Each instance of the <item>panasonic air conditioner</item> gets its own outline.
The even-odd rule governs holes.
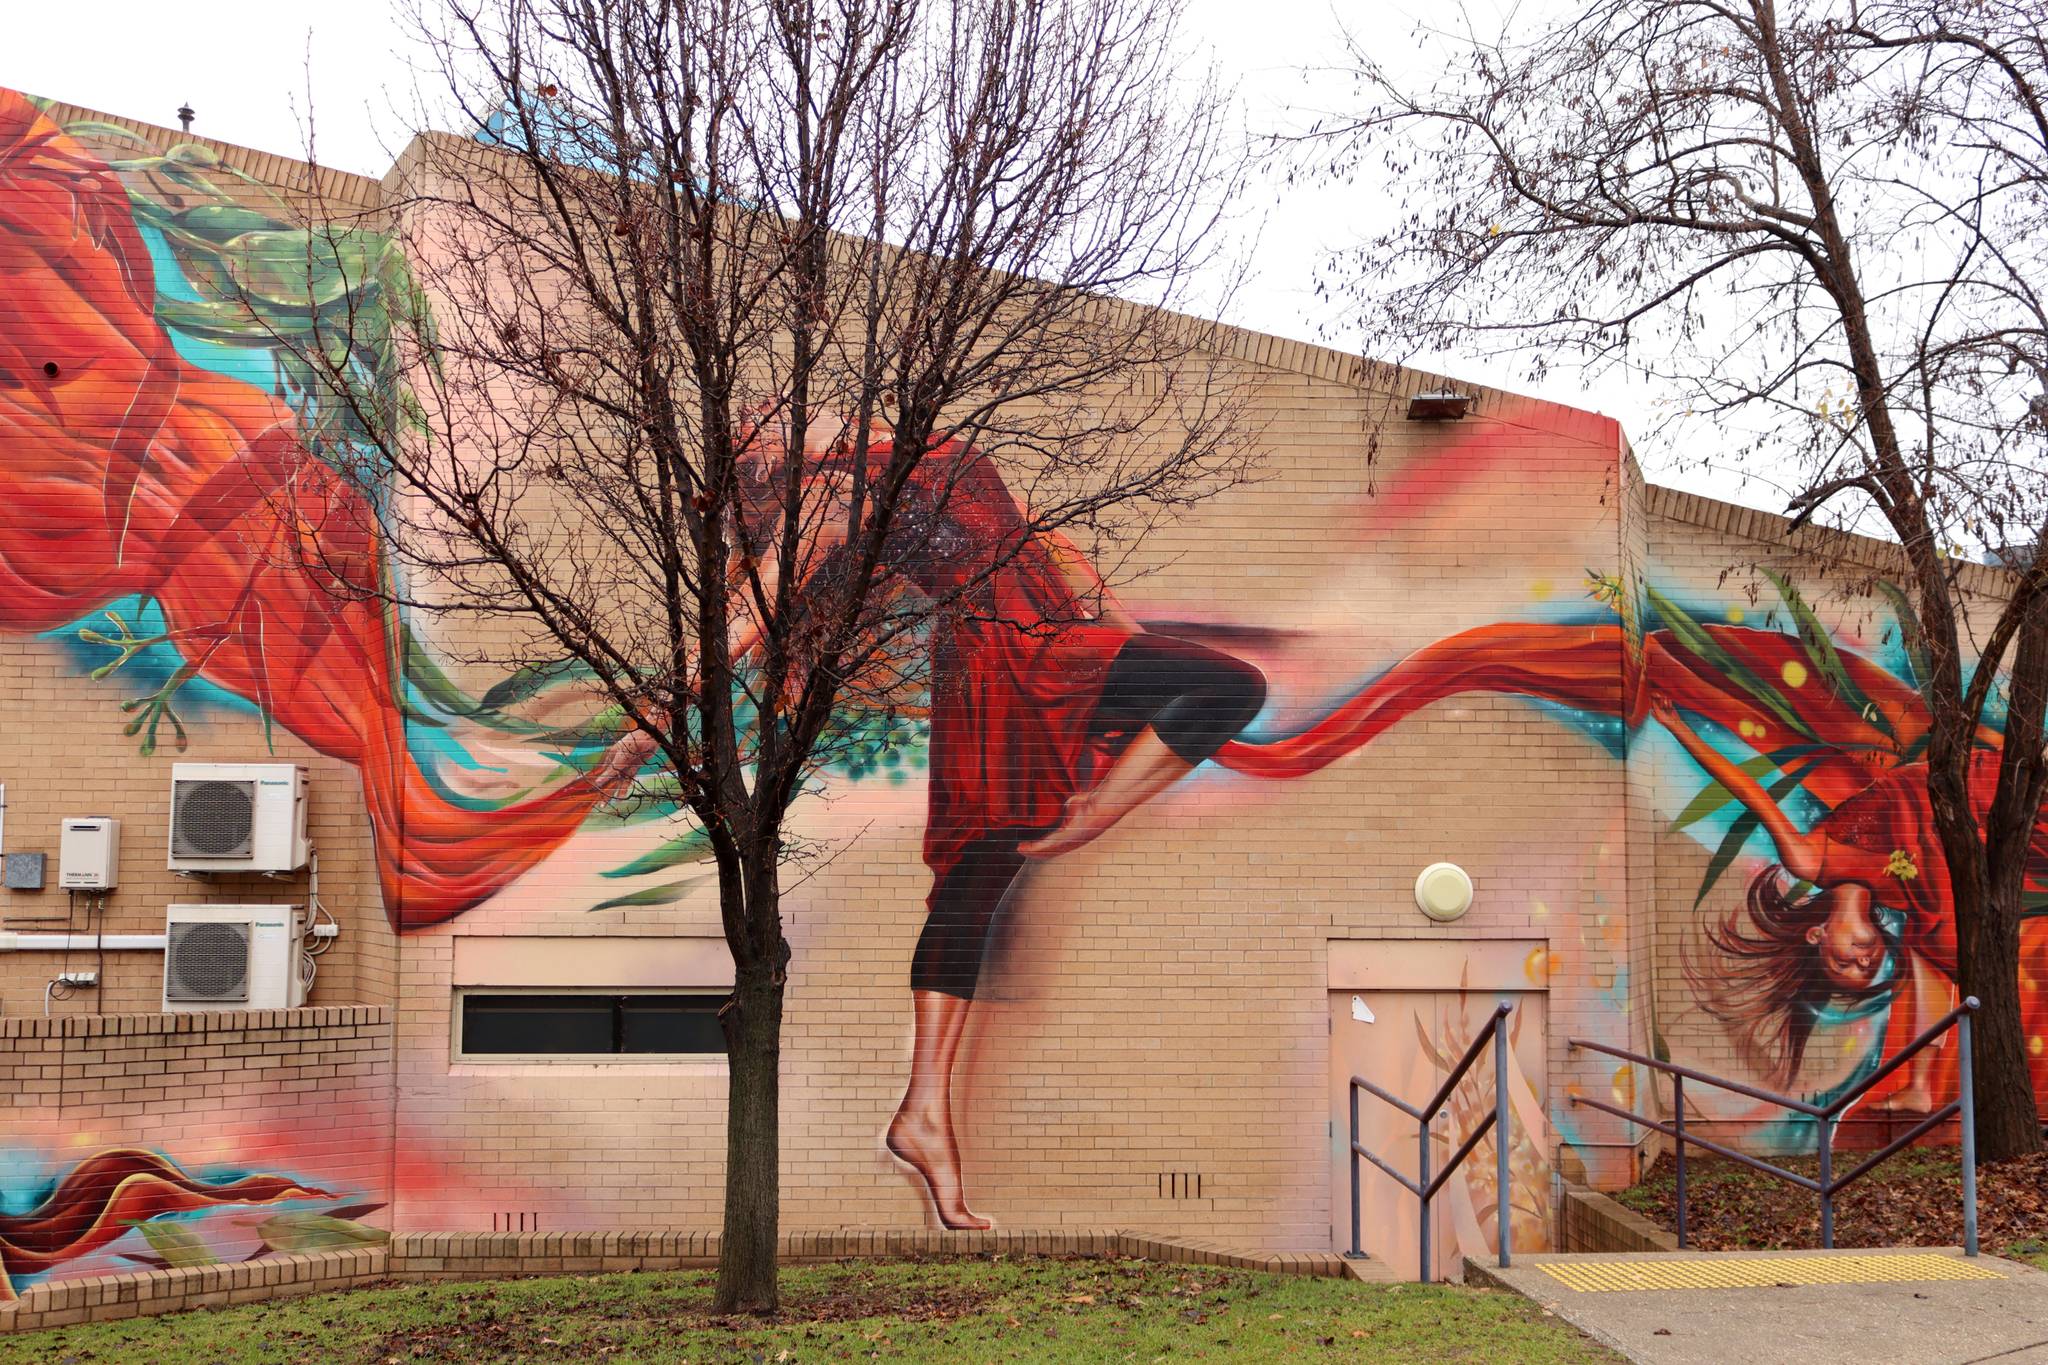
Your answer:
[[[167,914],[163,1007],[166,1012],[297,1008],[304,1003],[305,991],[301,957],[304,921],[299,907],[290,905],[171,905]]]
[[[173,765],[168,867],[173,871],[192,873],[246,872],[285,873],[303,868],[309,859],[307,774],[303,768],[289,764],[222,764],[178,763]]]

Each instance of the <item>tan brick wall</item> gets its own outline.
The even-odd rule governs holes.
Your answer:
[[[1638,1069],[1565,1047],[1571,1037],[1672,1053],[1719,1071],[1739,1066],[1725,1032],[1690,999],[1679,954],[1740,889],[1734,873],[1691,909],[1708,850],[1667,825],[1697,777],[1656,726],[1477,690],[1437,700],[1312,776],[1269,782],[1206,767],[1092,845],[1033,871],[1009,908],[1008,950],[977,1006],[959,1071],[958,1116],[972,1201],[1006,1227],[1170,1233],[1256,1250],[1329,1246],[1334,1221],[1329,946],[1334,941],[1534,941],[1526,985],[1547,990],[1547,1108],[1524,1113],[1557,1177],[1606,1187],[1627,1181],[1652,1147],[1641,1130],[1569,1104],[1575,1094],[1656,1108],[1662,1095]],[[306,901],[307,878],[182,881],[163,869],[171,759],[302,761],[311,771],[321,899],[344,924],[312,1003],[378,1008],[281,1020],[98,1025],[90,1014],[155,1009],[162,962],[155,953],[109,953],[100,989],[41,1006],[61,955],[0,952],[0,993],[26,1146],[51,1176],[65,1155],[136,1142],[190,1163],[278,1169],[392,1208],[392,1227],[479,1235],[510,1228],[559,1233],[713,1227],[721,1205],[725,1080],[722,1062],[490,1064],[455,1059],[450,1026],[458,986],[547,987],[549,944],[717,943],[717,906],[704,883],[658,906],[589,908],[639,884],[603,875],[674,830],[588,826],[483,905],[402,939],[385,927],[359,771],[251,712],[188,695],[188,747],[144,756],[123,709],[154,686],[122,670],[92,681],[72,628],[0,637],[0,780],[7,782],[7,847],[54,849],[57,817],[91,812],[123,819],[122,883],[97,929],[157,933],[171,901]],[[1404,422],[1405,395],[1444,381],[1269,337],[1224,333],[1218,381],[1248,403],[1261,454],[1259,480],[1201,504],[1139,545],[1118,586],[1136,616],[1254,629],[1247,646],[1271,684],[1264,731],[1287,734],[1423,648],[1502,622],[1624,628],[1611,651],[1617,693],[1635,685],[1650,586],[1731,620],[1767,600],[1755,566],[1799,559],[1770,520],[1649,487],[1611,420],[1481,389],[1462,423]],[[900,778],[839,779],[795,808],[794,828],[816,855],[792,879],[785,912],[795,953],[783,1056],[784,1219],[790,1230],[923,1228],[927,1201],[877,1143],[904,1086],[909,1038],[907,964],[924,918],[924,775],[912,763]],[[1461,863],[1479,888],[1471,914],[1439,926],[1413,907],[1415,873],[1438,859]],[[62,930],[69,898],[51,891],[0,895],[0,930]],[[533,968],[520,980],[458,975],[478,939],[515,939]],[[1847,643],[1875,619],[1867,597],[1827,607]],[[524,854],[483,813],[474,824],[481,853]],[[290,181],[292,167],[215,146],[254,176]],[[521,772],[547,762],[505,740],[485,753]],[[419,618],[422,649],[445,647],[460,627]],[[1168,1198],[1167,1173],[1201,1176],[1196,1198]],[[368,206],[376,188],[343,179],[330,195]],[[489,686],[489,674],[446,649],[465,686]],[[718,991],[724,978],[709,970],[665,985]]]
[[[1301,781],[1269,782],[1205,771],[1092,846],[1040,871],[1015,909],[1015,943],[999,999],[977,1010],[960,1088],[962,1137],[974,1198],[1006,1224],[1156,1227],[1275,1247],[1328,1244],[1331,1221],[1325,945],[1334,938],[1501,938],[1551,940],[1571,967],[1551,979],[1552,1093],[1588,1069],[1565,1056],[1563,1038],[1588,1033],[1627,1043],[1605,998],[1626,975],[1623,771],[1598,745],[1519,700],[1474,694],[1437,703],[1343,762]],[[1412,651],[1461,629],[1581,600],[1587,568],[1618,564],[1614,442],[1562,436],[1502,399],[1455,428],[1388,422],[1375,468],[1363,460],[1367,433],[1400,405],[1355,385],[1258,366],[1234,374],[1262,412],[1263,479],[1202,506],[1146,543],[1126,595],[1137,614],[1266,625],[1291,641],[1272,671],[1283,730]],[[723,1068],[451,1064],[448,1025],[457,942],[473,935],[718,934],[708,894],[660,910],[586,913],[603,835],[569,845],[494,903],[404,941],[398,1051],[403,1139],[459,1155],[459,1177],[401,1189],[401,1226],[479,1229],[531,1209],[548,1229],[714,1223],[722,1196]],[[924,793],[917,782],[856,785],[799,809],[798,828],[835,851],[787,900],[794,954],[784,1052],[784,1218],[790,1227],[922,1225],[923,1199],[876,1143],[902,1091],[908,1036],[907,964],[931,879],[919,859]],[[1482,888],[1475,911],[1455,926],[1434,926],[1412,906],[1414,874],[1440,857],[1462,862]],[[1490,448],[1514,482],[1474,481],[1423,501],[1412,476],[1448,449]],[[1161,1172],[1200,1172],[1200,1199],[1161,1198]]]
[[[0,1018],[0,1132],[6,1133],[8,1212],[25,1213],[83,1161],[108,1150],[139,1148],[168,1157],[185,1176],[215,1186],[251,1175],[277,1176],[332,1198],[305,1197],[256,1211],[238,1200],[186,1224],[225,1263],[264,1249],[263,1235],[250,1227],[277,1211],[329,1211],[389,1204],[392,1172],[391,1018],[387,1008],[357,1006],[277,1011]],[[133,1239],[56,1267],[58,1279],[134,1270],[125,1253],[150,1254],[150,1247]],[[103,1187],[84,1203],[87,1217],[97,1216],[115,1192]],[[388,1227],[387,1210],[352,1214],[356,1221]],[[9,1234],[0,1228],[0,1259]]]
[[[119,671],[103,682],[90,682],[58,641],[8,639],[0,648],[0,699],[7,721],[0,729],[0,780],[6,784],[5,843],[7,851],[43,851],[47,854],[46,889],[38,892],[0,890],[0,933],[163,934],[169,904],[289,904],[304,912],[311,889],[309,876],[214,875],[187,878],[166,870],[173,762],[298,763],[310,771],[310,832],[319,856],[319,899],[343,929],[322,956],[310,1004],[390,1003],[396,987],[395,939],[382,912],[358,774],[353,767],[315,752],[290,734],[221,707],[191,706],[190,745],[180,753],[167,741],[145,758],[118,704],[134,694]],[[0,951],[0,1014],[41,1015],[46,984],[62,970],[103,971],[98,989],[77,991],[50,1004],[51,1017],[158,1010],[162,1003],[163,955],[154,951]],[[90,914],[88,896],[58,888],[58,833],[63,817],[108,815],[120,820],[120,878],[101,915]]]

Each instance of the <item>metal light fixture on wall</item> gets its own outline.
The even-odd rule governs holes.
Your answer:
[[[1473,881],[1461,867],[1449,862],[1438,862],[1425,867],[1416,878],[1414,894],[1417,907],[1428,917],[1439,922],[1453,921],[1465,914],[1473,901]]]
[[[1449,391],[1433,391],[1415,394],[1410,398],[1407,413],[1408,420],[1461,420],[1467,415],[1471,404],[1470,395]]]

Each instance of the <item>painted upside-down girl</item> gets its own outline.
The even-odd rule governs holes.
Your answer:
[[[1956,1004],[1956,929],[1945,858],[1932,821],[1924,763],[1907,763],[1875,775],[1868,785],[1802,831],[1757,779],[1705,740],[1667,703],[1660,703],[1657,717],[1714,780],[1758,820],[1780,860],[1753,876],[1744,905],[1707,933],[1717,956],[1689,964],[1688,974],[1713,1014],[1735,1027],[1738,1047],[1771,1081],[1787,1085],[1798,1075],[1809,1038],[1828,1004],[1889,991],[1891,1015],[1880,1057],[1892,1056]],[[2048,1062],[2041,1039],[2048,1035],[2048,919],[2024,919],[2019,942],[2023,1021],[2036,1093],[2048,1095]],[[1871,1107],[1913,1114],[1930,1112],[1953,1096],[1958,1082],[1954,1038],[1923,1052],[1872,1095]],[[1998,752],[1981,749],[1971,763],[1970,798],[1978,820],[1985,819],[1997,781]],[[2028,888],[2048,888],[2048,840],[2038,828],[2029,857]],[[1903,916],[1895,942],[1878,916],[1886,908]]]
[[[1358,746],[1394,720],[1437,698],[1464,691],[1514,692],[1625,719],[1631,727],[1654,716],[1740,810],[1728,852],[1733,857],[1750,828],[1762,828],[1779,859],[1753,875],[1744,905],[1707,932],[1711,952],[1689,964],[1689,975],[1711,1013],[1732,1027],[1739,1050],[1772,1081],[1789,1085],[1800,1071],[1808,1039],[1831,1003],[1889,996],[1888,1024],[1878,1058],[1892,1057],[1955,1003],[1956,929],[1945,861],[1933,825],[1921,750],[1930,722],[1917,688],[1869,659],[1825,644],[1825,632],[1787,587],[1787,609],[1804,619],[1804,635],[1703,623],[1652,591],[1664,628],[1648,631],[1636,647],[1618,626],[1491,626],[1446,639],[1403,661],[1302,736],[1268,745],[1228,744],[1216,759],[1238,769],[1284,777]],[[2020,971],[2024,1028],[2036,1094],[2048,1100],[2048,917],[2022,922]],[[1862,1103],[1899,1112],[1927,1113],[1956,1093],[1956,1051],[1952,1042],[1924,1051],[1873,1089]],[[1986,728],[1972,762],[1970,792],[1977,818],[1984,820],[1995,787],[2000,736]],[[2031,893],[2048,892],[2048,824],[2035,831],[2026,886]],[[1704,724],[1779,772],[1770,785],[1701,733]],[[1824,813],[1802,830],[1782,803],[1800,790]],[[1896,942],[1885,933],[1883,909],[1902,918]]]

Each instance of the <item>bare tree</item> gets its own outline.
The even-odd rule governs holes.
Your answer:
[[[375,588],[409,611],[469,616],[466,656],[580,682],[593,701],[580,777],[619,800],[672,800],[713,862],[736,983],[722,1015],[730,1066],[725,1213],[718,1310],[771,1312],[777,1305],[779,1046],[789,954],[780,906],[789,808],[847,742],[849,715],[885,729],[928,682],[923,636],[964,620],[1038,636],[1083,626],[1108,605],[1086,559],[1244,473],[1244,443],[1197,324],[1169,311],[1212,260],[1237,171],[1219,90],[1183,68],[1175,6],[1146,0],[612,0],[450,0],[423,27],[454,110],[484,136],[422,135],[394,173],[386,198],[417,292],[384,291],[393,326],[349,310],[310,348],[323,390],[306,408],[323,456],[361,482],[392,565]],[[1019,612],[999,589],[1021,561],[1057,566],[1077,590]],[[333,565],[335,578],[364,591],[361,566]],[[339,234],[325,252],[353,259]]]
[[[1875,526],[1900,544],[1928,667],[1921,688],[1933,722],[1923,755],[1929,804],[1954,894],[1960,989],[1983,1000],[1975,1041],[1981,1144],[1994,1160],[2041,1147],[2016,978],[2027,865],[2048,773],[2041,720],[2048,687],[2048,560],[2033,552],[2048,531],[2040,420],[2048,401],[2048,315],[2040,291],[2048,135],[2043,10],[2014,0],[1901,0],[1860,6],[1831,0],[1601,0],[1520,33],[1439,35],[1451,61],[1430,90],[1408,89],[1352,41],[1362,109],[1319,122],[1300,143],[1322,172],[1342,182],[1369,168],[1404,187],[1398,220],[1338,266],[1331,280],[1376,335],[1414,346],[1519,351],[1537,376],[1554,363],[1631,368],[1666,386],[1676,416],[1659,435],[1700,443],[1706,457],[1782,487],[1796,520]],[[2002,553],[2010,592],[1971,611],[1956,558],[1968,546]],[[2003,744],[1990,759],[1976,737],[2002,710]],[[1978,622],[1974,673],[1965,645]]]

